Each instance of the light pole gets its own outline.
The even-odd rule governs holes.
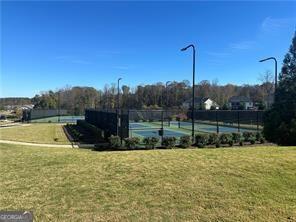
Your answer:
[[[167,88],[169,83],[171,83],[171,81],[167,81],[165,85],[166,95],[166,105],[168,108],[168,89]]]
[[[186,47],[181,49],[181,51],[185,51],[189,48],[191,47],[193,50],[193,75],[192,92],[192,142],[194,142],[194,112],[195,108],[193,107],[195,107],[194,103],[195,97],[195,46],[192,44],[191,44]]]
[[[120,103],[119,105],[120,101],[120,92],[119,83],[121,79],[122,81],[122,78],[118,78],[117,91],[118,89],[117,96],[117,137],[119,134],[119,121],[120,123],[119,118],[119,113]]]
[[[58,121],[60,124],[60,91],[58,91]]]
[[[270,58],[263,59],[258,62],[263,62],[269,60],[274,60],[275,64],[275,91],[277,87],[277,79],[278,81],[277,74],[277,61],[275,57],[268,57]]]

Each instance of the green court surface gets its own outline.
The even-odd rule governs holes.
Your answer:
[[[159,137],[159,133],[158,132],[161,128],[161,122],[157,121],[159,122],[131,122],[129,123],[129,127],[130,137]],[[167,122],[163,122],[164,134],[164,136],[169,136],[180,137],[184,135],[191,135],[192,126],[191,122],[183,122],[171,121],[170,124],[166,121]],[[194,128],[195,126],[195,132],[214,133],[218,132],[217,131],[217,127],[216,125],[201,123],[195,123]],[[219,126],[219,132],[222,133],[227,133],[238,132],[238,128],[234,126]],[[240,132],[249,131],[253,131],[255,130],[244,129],[240,129]]]
[[[53,117],[48,117],[35,119],[31,120],[31,122],[46,123],[59,123],[57,122],[66,123],[76,123],[77,120],[83,120],[84,118],[84,116],[51,116]]]

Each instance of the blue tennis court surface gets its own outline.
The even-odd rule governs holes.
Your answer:
[[[136,136],[145,137],[159,137],[159,131],[161,127],[161,123],[159,122],[144,122],[138,123],[132,122],[129,126],[130,132],[130,136],[132,137]],[[180,137],[184,135],[191,135],[191,129],[192,125],[191,122],[180,122],[180,128],[179,126],[179,122],[175,121],[171,121],[170,126],[167,125],[167,123],[163,125],[164,127],[164,136],[169,136]],[[215,125],[200,123],[195,123],[195,131],[196,133],[201,132],[216,133],[217,131],[217,126]],[[219,132],[222,133],[229,133],[238,132],[238,128],[235,126],[219,126]],[[240,128],[240,132],[249,131],[254,131],[256,130],[244,129]]]
[[[206,132],[217,132],[217,126],[215,125],[206,124],[202,123],[195,123],[195,131]],[[234,126],[232,127],[233,126],[226,127],[228,126],[219,126],[219,132],[226,133],[238,132],[238,128]],[[191,122],[180,122],[180,127],[183,129],[191,130],[192,124]],[[172,121],[171,124],[172,126],[177,127],[179,123],[176,121]],[[240,131],[242,132],[247,131],[254,131],[256,130],[243,129],[241,127]]]
[[[149,137],[160,137],[158,133],[158,130],[156,130],[150,129],[152,130],[146,129],[148,130],[135,130],[131,132],[131,136],[134,137],[134,136]],[[180,137],[188,134],[177,131],[164,129],[164,137],[172,137],[172,136],[176,137]]]
[[[149,126],[143,124],[137,123],[129,123],[129,128],[131,129],[140,128],[144,128]]]

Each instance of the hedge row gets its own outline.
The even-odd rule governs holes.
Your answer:
[[[195,145],[200,148],[203,148],[207,146],[213,146],[220,147],[221,145],[225,146],[229,146],[238,145],[243,146],[245,143],[254,144],[257,142],[259,143],[263,143],[266,141],[265,140],[262,133],[260,132],[246,132],[240,133],[234,132],[236,133],[225,133],[219,134],[219,135],[215,133],[207,134],[197,134],[195,137]]]
[[[178,147],[187,148],[191,146],[195,146],[201,148],[208,147],[206,146],[214,147],[239,145],[242,146],[247,143],[250,144],[260,143],[264,143],[265,140],[261,132],[253,133],[255,132],[245,132],[241,133],[226,133],[218,134],[214,133],[208,134],[195,134],[195,141],[192,145],[191,136],[184,136],[180,137]],[[125,138],[122,145],[120,137],[116,136],[110,136],[109,139],[109,146],[113,149],[134,149],[139,147],[140,143],[144,144],[145,148],[150,149],[154,149],[157,145],[159,141],[159,137],[146,137],[141,142],[140,138],[135,137],[133,138]],[[177,139],[174,137],[164,137],[161,144],[163,148],[172,148],[177,146]]]

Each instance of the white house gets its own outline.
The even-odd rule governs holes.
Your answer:
[[[216,109],[220,109],[219,108],[218,104],[214,101],[207,97],[204,98],[200,97],[196,97],[194,100],[194,104],[196,109],[200,109],[201,108],[206,110],[210,110],[212,106],[213,107]],[[189,109],[192,105],[192,99],[186,100],[188,101],[183,102],[182,106],[187,109]]]
[[[232,110],[246,110],[253,109],[254,107],[253,101],[249,98],[245,96],[234,96],[229,99],[229,105]]]

